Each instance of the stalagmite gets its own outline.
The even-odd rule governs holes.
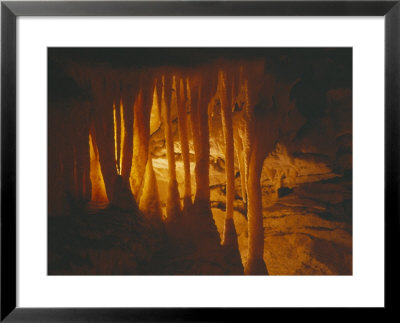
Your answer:
[[[144,180],[143,189],[140,201],[139,208],[146,216],[157,221],[162,219],[162,211],[159,196],[157,182],[152,163],[152,159],[149,155],[146,169],[145,176]]]
[[[227,181],[226,184],[226,213],[224,229],[224,234],[222,244],[226,246],[231,245],[237,246],[237,240],[233,218],[233,205],[235,194],[234,171],[234,146],[232,122],[232,113],[231,102],[228,101],[228,97],[226,82],[226,74],[221,71],[219,72],[218,87],[218,92],[220,100],[222,113],[222,124],[225,142],[225,169]]]
[[[172,88],[166,87],[165,77],[162,78],[162,83],[161,106],[165,135],[166,145],[167,149],[168,171],[169,176],[168,183],[168,188],[166,212],[166,220],[169,221],[175,220],[181,213],[180,198],[178,188],[178,184],[176,178],[176,172],[173,137],[171,126],[171,105],[177,105],[176,86],[176,80],[174,75],[172,83]],[[168,102],[166,97],[168,97],[165,92],[172,90],[170,105]]]
[[[263,225],[262,202],[260,179],[261,175],[263,158],[260,158],[258,145],[255,145],[251,155],[249,168],[248,189],[248,230],[249,234],[248,253],[248,259],[245,268],[245,274],[251,274],[255,275],[260,274],[268,274],[267,268],[264,261],[264,229]]]
[[[185,90],[184,86],[183,79],[180,79],[179,86],[179,92],[176,92],[179,94],[178,107],[178,123],[180,139],[184,169],[184,180],[185,182],[184,201],[183,209],[186,213],[190,208],[192,204],[191,191],[190,163],[189,146],[188,134],[187,125],[187,114],[186,109]]]
[[[89,133],[90,158],[90,169],[91,191],[91,201],[104,203],[108,202],[104,181],[100,165],[98,149],[96,143],[93,138],[91,133]]]

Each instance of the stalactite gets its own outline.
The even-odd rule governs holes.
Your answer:
[[[176,84],[176,79],[173,75],[172,82],[172,88],[166,87],[165,80],[163,76],[162,83],[161,107],[164,126],[166,145],[167,150],[168,170],[169,177],[168,182],[168,190],[166,212],[166,220],[169,221],[175,220],[181,213],[180,198],[178,188],[178,184],[176,178],[176,173],[175,158],[173,137],[172,133],[171,114],[171,109],[172,105],[177,105]],[[172,91],[170,97],[172,101],[166,101],[166,91]]]
[[[123,210],[136,213],[139,210],[135,199],[131,192],[130,183],[128,179],[128,171],[124,171],[123,165],[126,165],[130,163],[130,158],[129,153],[126,157],[127,161],[124,161],[125,157],[124,150],[130,150],[130,147],[126,145],[127,130],[130,126],[126,127],[123,101],[123,97],[127,98],[127,103],[131,102],[123,87],[124,85],[121,79],[117,82],[115,80],[115,75],[111,75],[111,90],[109,86],[105,86],[105,93],[106,103],[103,104],[103,112],[107,111],[108,107],[104,105],[109,103],[110,101],[113,102],[112,109],[112,117],[113,127],[112,125],[113,136],[108,137],[102,136],[102,138],[106,143],[111,142],[113,143],[112,148],[107,151],[108,153],[107,158],[113,157],[113,165],[110,170],[109,179],[105,176],[103,164],[101,160],[100,160],[105,181],[106,187],[109,180],[112,184],[112,189],[110,193],[107,188],[107,195],[109,198],[111,204]],[[103,129],[108,129],[104,125],[104,118],[103,121]],[[99,148],[100,157],[103,155]],[[127,110],[129,111],[129,106]]]
[[[200,97],[201,93],[200,92],[201,90],[198,83],[196,84],[193,80],[189,79],[187,81],[188,96],[189,95],[191,99],[190,104],[190,117],[192,132],[193,144],[195,156],[195,178],[196,186],[195,199],[195,203],[199,200],[201,192],[201,185],[200,178],[201,176],[199,168],[200,164],[199,163],[201,151],[201,145],[199,123],[199,112],[198,114]]]
[[[162,82],[158,81],[155,83],[157,84],[154,89],[153,98],[153,102],[151,110],[150,119],[150,135],[151,135],[160,128],[161,124],[161,114],[157,88],[159,83],[161,83]]]
[[[142,195],[140,200],[139,209],[147,216],[152,219],[156,220],[160,220],[163,218],[161,206],[159,197],[157,181],[156,178],[152,163],[152,159],[150,155],[148,158],[144,180]]]
[[[99,154],[98,150],[97,145],[91,133],[89,133],[90,160],[90,170],[91,192],[91,200],[95,202],[99,202],[104,203],[108,202],[103,176],[100,165]]]
[[[125,138],[126,131],[125,128],[124,109],[123,106],[122,97],[119,102],[120,120],[120,146],[119,165],[119,174],[121,175],[123,170],[122,170],[124,154]]]
[[[199,128],[198,105],[199,89],[197,85],[196,87],[194,82],[188,78],[187,81],[187,90],[188,100],[190,112],[190,119],[191,123],[193,144],[195,156],[196,164],[195,169],[195,173],[197,173],[196,168],[197,170],[197,160],[201,149],[200,144],[200,138],[199,136],[200,132]],[[196,178],[196,193],[197,191],[197,176]]]
[[[247,182],[246,157],[244,143],[243,139],[244,133],[243,129],[244,125],[243,115],[246,114],[244,113],[239,91],[241,89],[240,82],[240,73],[232,73],[232,91],[231,93],[233,110],[232,117],[233,128],[234,144],[237,156],[240,175],[242,196],[243,203],[247,203]],[[241,106],[240,108],[239,103]]]
[[[150,125],[150,113],[152,105],[154,87],[155,83],[153,79],[147,76],[142,83],[134,104],[134,125],[133,148],[133,159],[130,178],[132,191],[137,201],[139,202],[143,183],[143,179],[147,162],[149,147]]]
[[[133,147],[133,120],[134,116],[133,111],[134,107],[133,105],[135,97],[137,93],[137,88],[127,81],[125,81],[121,96],[122,103],[122,107],[124,123],[124,143],[122,147],[122,151],[123,155],[121,166],[121,175],[123,179],[125,185],[130,186],[130,177],[132,165]]]
[[[243,106],[242,117],[240,121],[242,125],[238,128],[239,132],[239,136],[241,137],[242,149],[242,154],[244,174],[244,180],[247,199],[249,194],[248,189],[248,181],[249,171],[250,157],[252,146],[251,140],[254,133],[252,116],[248,94],[248,84],[246,79],[241,81],[242,86],[241,91],[242,92]]]
[[[149,152],[143,184],[142,194],[141,195],[139,207],[140,209],[146,216],[155,221],[161,221],[163,218],[163,214],[160,201],[157,181],[153,166],[151,153]],[[153,92],[153,98],[150,116],[150,134],[152,134],[155,130],[159,128],[161,120],[160,119],[160,113],[159,102],[157,92],[158,83],[162,82],[157,82]]]
[[[190,83],[191,95],[192,100],[191,107],[191,121],[196,164],[195,168],[196,188],[195,200],[194,203],[198,209],[207,211],[210,210],[210,198],[209,175],[209,156],[210,152],[208,116],[209,105],[212,96],[212,92],[216,90],[216,80],[210,82],[210,79],[204,80],[199,78]]]
[[[139,149],[140,143],[139,131],[140,123],[140,112],[143,108],[142,90],[139,90],[136,97],[134,102],[133,115],[134,115],[133,122],[133,152],[131,172],[130,179],[131,188],[132,192],[138,202],[138,197],[141,186],[141,175],[139,171],[140,157]]]
[[[122,97],[117,101],[118,102],[113,104],[113,111],[114,133],[114,140],[115,160],[116,170],[118,175],[122,175],[123,162],[126,137],[126,131],[124,113],[124,109]],[[122,83],[120,86],[122,87]]]
[[[228,95],[226,80],[226,73],[219,71],[218,88],[218,92],[220,100],[222,113],[222,124],[225,143],[225,169],[227,181],[226,184],[226,213],[224,229],[224,234],[222,244],[226,246],[237,246],[237,239],[233,219],[233,204],[235,195],[234,170],[234,142],[233,135],[232,116],[231,99],[229,102],[227,98],[232,96]]]
[[[120,133],[118,125],[119,124],[118,120],[117,109],[115,102],[113,104],[113,114],[114,134],[114,153],[115,165],[117,173],[120,174],[119,165],[119,161],[118,163],[119,157],[120,144],[119,139],[119,133]]]
[[[183,159],[185,188],[184,193],[184,201],[183,209],[185,213],[189,211],[192,204],[191,191],[190,163],[189,146],[187,123],[186,103],[185,96],[185,90],[184,86],[183,79],[180,79],[179,86],[179,92],[177,91],[179,95],[178,106],[178,125],[180,138],[182,158]]]
[[[114,128],[113,118],[113,105],[116,89],[116,83],[112,79],[110,80],[104,75],[100,75],[93,79],[92,83],[94,96],[93,109],[92,117],[94,121],[95,132],[96,136],[96,142],[99,154],[99,159],[107,195],[109,198],[110,203],[112,203],[112,199],[115,181],[117,174],[115,162]]]

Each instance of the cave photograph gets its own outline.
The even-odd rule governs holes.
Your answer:
[[[254,48],[182,48],[95,48],[49,47],[47,51],[48,187],[47,247],[48,275],[353,275],[352,204],[352,48],[333,47],[325,48]]]

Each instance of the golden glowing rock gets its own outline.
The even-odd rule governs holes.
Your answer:
[[[108,202],[108,200],[106,192],[105,185],[102,173],[99,159],[99,155],[96,143],[95,143],[91,134],[89,134],[90,159],[90,168],[91,192],[91,200],[95,202]]]
[[[165,131],[165,137],[167,150],[168,168],[169,179],[168,180],[168,192],[166,206],[166,217],[167,221],[171,221],[178,217],[181,213],[180,199],[176,177],[176,171],[174,147],[171,126],[171,110],[173,105],[177,109],[176,81],[175,75],[172,79],[172,89],[171,100],[170,105],[165,98],[169,96],[164,93],[170,89],[166,89],[165,81],[165,77],[162,78],[162,84],[161,107],[162,114],[164,127]]]

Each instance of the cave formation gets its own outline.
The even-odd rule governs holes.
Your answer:
[[[186,82],[180,77],[179,84],[179,91],[176,92],[179,96],[178,105],[178,112],[177,110],[178,118],[179,134],[183,164],[184,168],[184,187],[183,210],[186,215],[190,211],[192,204],[191,182],[190,169],[190,153],[189,149],[188,128],[188,124],[187,111],[190,106],[190,102],[187,93],[188,90],[185,85]]]
[[[180,216],[181,212],[180,197],[179,198],[178,184],[176,178],[176,173],[175,156],[171,125],[171,109],[177,110],[177,93],[176,80],[175,76],[172,76],[172,82],[165,82],[165,78],[163,75],[162,80],[161,107],[163,119],[163,124],[165,128],[165,138],[167,151],[168,169],[168,194],[166,206],[166,217],[169,222]]]
[[[264,53],[250,58],[243,54],[227,58],[220,55],[195,60],[189,66],[173,59],[157,64],[141,64],[84,60],[69,58],[68,53],[54,49],[50,67],[57,71],[52,77],[60,82],[49,86],[49,125],[49,218],[77,218],[75,226],[87,225],[98,217],[107,223],[122,221],[129,235],[146,235],[143,241],[136,240],[122,250],[111,254],[114,261],[120,264],[126,262],[125,274],[152,273],[151,264],[166,266],[150,256],[159,252],[177,231],[180,244],[195,244],[193,253],[221,261],[227,269],[199,269],[199,274],[240,273],[251,275],[280,274],[277,266],[267,261],[270,254],[268,242],[276,216],[272,215],[279,199],[295,190],[304,195],[306,184],[346,177],[351,167],[348,134],[351,139],[351,111],[351,89],[347,83],[326,86],[324,102],[305,102],[300,88],[309,89],[310,85],[304,85],[303,66],[296,69],[287,61],[295,52]],[[311,238],[312,248],[332,251],[336,260],[344,253],[342,267],[332,272],[348,274],[351,255],[351,236],[341,232],[340,242],[346,252],[336,251],[330,241],[314,245],[317,238]],[[335,214],[337,223],[349,223],[347,206],[349,195],[342,192],[331,194],[341,201],[338,207],[344,214],[336,214],[329,197],[323,209]],[[326,55],[322,50],[314,65],[306,61],[314,69],[323,63],[321,70],[331,68],[332,58],[324,60]],[[94,264],[106,268],[101,253],[90,250],[85,255]],[[309,115],[307,105],[313,106],[319,103],[323,106],[321,116]],[[139,257],[148,267],[126,259],[137,252],[150,253]],[[243,225],[239,231],[240,221],[246,224],[246,243],[242,243]],[[303,226],[311,228],[321,226],[320,221]],[[111,264],[108,273],[120,273]],[[299,232],[294,239],[306,239]],[[116,217],[124,213],[123,221]],[[194,269],[184,274],[198,273]],[[174,231],[164,230],[173,225]],[[217,221],[218,212],[224,213]],[[65,269],[53,272],[66,273]],[[79,58],[79,50],[74,55]]]

